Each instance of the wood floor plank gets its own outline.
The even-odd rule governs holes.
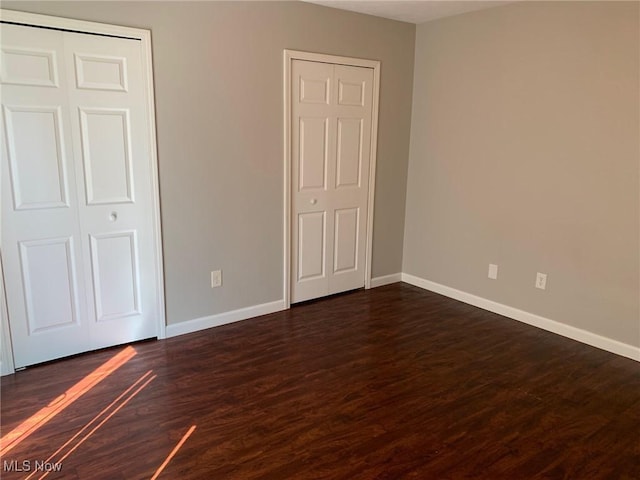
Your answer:
[[[160,475],[159,479],[322,479],[469,478],[640,479],[640,367],[638,363],[405,284],[396,284],[306,303],[286,311],[162,341],[134,343],[135,356],[8,452],[2,461],[44,460],[64,458],[61,473],[47,475],[47,479],[150,479],[192,425],[197,426]],[[5,435],[123,349],[118,347],[31,368],[2,379],[1,434]],[[28,472],[4,472],[2,479],[27,478]]]

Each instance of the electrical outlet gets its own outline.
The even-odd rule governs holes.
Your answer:
[[[216,270],[211,272],[211,288],[221,287],[222,283],[222,271],[220,270]]]
[[[535,287],[539,289],[544,290],[546,289],[547,275],[548,274],[538,272],[536,278],[536,280]]]
[[[488,278],[493,279],[497,279],[498,273],[498,265],[494,264],[489,264],[488,274]]]

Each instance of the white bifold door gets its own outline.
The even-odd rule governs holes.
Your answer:
[[[291,93],[292,217],[291,299],[293,303],[354,289],[364,287],[368,195],[372,122],[373,82],[373,69],[367,68],[299,60],[292,60]]]
[[[140,41],[5,24],[1,28],[0,76],[2,101],[2,249],[10,329],[16,368],[86,351],[157,336],[158,307],[157,267],[154,256],[153,194],[149,126]]]

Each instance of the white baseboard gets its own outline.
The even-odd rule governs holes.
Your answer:
[[[371,288],[374,288],[402,281],[402,274],[400,273],[393,274],[377,277],[371,279]]]
[[[167,325],[166,330],[166,338],[173,337],[198,331],[255,317],[283,310],[285,309],[284,300],[279,300],[272,302],[266,303],[208,316],[174,324]]]
[[[408,274],[402,273],[402,281],[410,284],[460,301],[551,332],[630,359],[640,361],[640,348],[627,344],[581,329],[574,327],[537,315],[462,291]]]

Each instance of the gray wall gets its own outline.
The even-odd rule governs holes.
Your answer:
[[[438,20],[417,27],[413,106],[404,247],[403,271],[439,283],[636,346],[640,345],[639,171],[640,147],[639,96],[640,70],[639,6],[638,2],[524,2]],[[533,288],[537,271],[549,274],[546,292]],[[500,264],[497,282],[487,278],[488,263]]]
[[[283,161],[283,48],[381,60],[381,88],[372,270],[375,277],[401,270],[412,87],[415,26],[403,23],[297,2],[3,2],[3,8],[148,29],[152,30],[163,231],[167,318],[170,324],[217,313],[282,299]],[[210,289],[210,270],[223,269],[223,288]]]

